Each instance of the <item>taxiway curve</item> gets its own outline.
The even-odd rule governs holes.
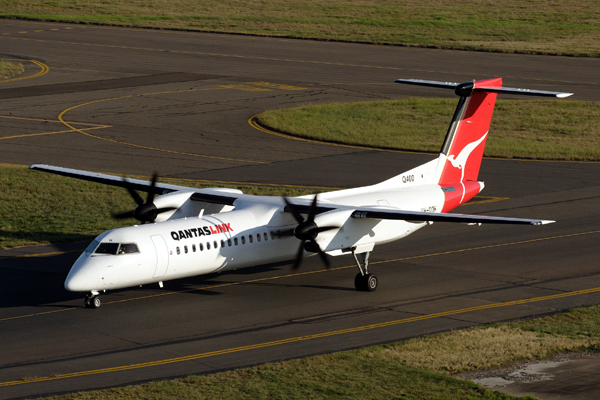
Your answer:
[[[317,259],[308,259],[299,274],[291,273],[289,264],[269,265],[166,283],[164,289],[146,287],[107,293],[99,310],[83,309],[81,296],[63,291],[62,282],[83,243],[17,249],[0,252],[0,398],[16,398],[106,387],[194,373],[205,373],[248,365],[358,347],[489,322],[550,313],[580,305],[597,303],[600,298],[600,266],[597,261],[600,218],[600,164],[484,160],[480,176],[486,183],[485,196],[509,199],[465,206],[460,212],[551,219],[559,223],[541,227],[470,226],[435,224],[401,241],[375,249],[371,266],[380,278],[380,288],[375,293],[357,293],[353,287],[354,268],[351,258],[334,257],[332,270],[322,271]],[[156,169],[164,176],[192,179],[331,187],[352,187],[380,181],[430,159],[431,155],[365,150],[285,139],[250,127],[248,118],[267,109],[331,101],[353,101],[425,95],[448,95],[440,91],[395,85],[394,78],[414,78],[456,81],[502,76],[506,85],[576,92],[574,99],[599,100],[600,60],[461,52],[295,40],[8,21],[0,21],[0,58],[23,59],[26,79],[0,81],[0,162],[18,164],[43,163],[95,171],[149,175]]]

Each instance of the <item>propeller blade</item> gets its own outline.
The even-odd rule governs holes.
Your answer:
[[[153,201],[155,193],[156,183],[158,176],[156,172],[154,172],[151,183],[150,190],[148,193],[147,199],[146,200],[146,204],[150,204],[154,202]]]
[[[289,211],[293,216],[298,223],[300,224],[304,222],[304,219],[293,204],[284,195],[283,199],[286,204]]]
[[[316,193],[311,204],[308,215],[307,222],[313,222],[314,220],[317,203],[317,195]]]
[[[134,218],[134,212],[132,211],[127,211],[127,212],[112,214],[112,217],[116,219],[121,219]]]
[[[306,220],[301,215],[294,204],[289,201],[286,197],[283,197],[286,207],[283,211],[290,212],[298,223],[298,226],[289,232],[285,232],[285,234],[291,234],[302,241],[296,256],[293,268],[296,271],[300,266],[302,259],[304,250],[317,253],[327,268],[330,268],[330,262],[328,257],[315,240],[319,233],[340,228],[340,226],[326,226],[318,227],[314,221],[317,210],[318,196],[316,193],[311,203]]]
[[[298,270],[302,261],[304,250],[305,241],[303,240],[301,243],[297,253],[296,256],[294,264],[292,268],[294,270]]]
[[[316,232],[319,233],[331,230],[339,229],[341,227],[339,226],[324,226],[322,227],[318,227],[316,228]]]
[[[133,188],[127,180],[128,179],[123,178],[123,182],[126,184],[126,188],[131,196],[138,206],[142,205],[145,202]]]
[[[123,180],[126,188],[133,199],[136,202],[137,206],[134,210],[126,212],[113,214],[114,219],[134,218],[143,223],[147,223],[154,222],[158,214],[178,209],[175,207],[169,207],[157,208],[153,202],[156,192],[156,183],[158,179],[158,174],[154,172],[150,186],[147,191],[147,197],[145,202],[142,198],[128,181],[124,177]]]
[[[325,265],[328,270],[330,268],[330,264],[329,257],[325,254],[327,253],[323,252],[319,247],[319,251],[318,253],[321,259]]]

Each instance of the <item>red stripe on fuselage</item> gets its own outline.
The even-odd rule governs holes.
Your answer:
[[[467,202],[478,194],[481,190],[481,185],[477,182],[469,181],[467,182],[459,183],[452,185],[442,185],[445,198],[442,213],[448,212]]]

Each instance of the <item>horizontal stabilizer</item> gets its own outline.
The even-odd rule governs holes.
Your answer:
[[[361,208],[356,210],[351,214],[352,218],[361,218],[387,220],[397,220],[427,222],[440,222],[471,223],[476,224],[483,223],[506,224],[539,225],[543,225],[556,222],[549,220],[526,219],[488,216],[457,214],[437,213],[395,210],[389,210]]]
[[[454,89],[457,95],[470,95],[471,91],[476,91],[495,93],[513,94],[535,96],[541,96],[563,98],[573,95],[573,93],[547,91],[527,89],[503,87],[477,87],[473,85],[473,82],[461,83],[434,81],[414,79],[398,79],[394,82],[399,83],[416,85],[450,89]],[[468,89],[465,93],[464,89]]]

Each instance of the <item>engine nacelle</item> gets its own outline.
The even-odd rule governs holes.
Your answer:
[[[339,227],[339,229],[333,229],[319,233],[315,240],[324,251],[332,250],[331,244],[340,242],[338,236],[344,236],[344,225],[351,221],[352,210],[334,210],[317,215],[314,219],[315,224],[320,228],[323,227]],[[338,246],[334,244],[334,248]]]
[[[164,212],[158,215],[155,222],[160,222],[173,219],[177,219],[189,217],[197,217],[204,209],[204,214],[208,214],[224,212],[232,210],[233,206],[218,204],[203,202],[190,199],[194,191],[186,191],[184,192],[178,191],[162,195],[154,199],[154,203],[157,208],[173,207],[176,210]],[[214,192],[242,194],[240,190],[219,188],[201,189]]]

